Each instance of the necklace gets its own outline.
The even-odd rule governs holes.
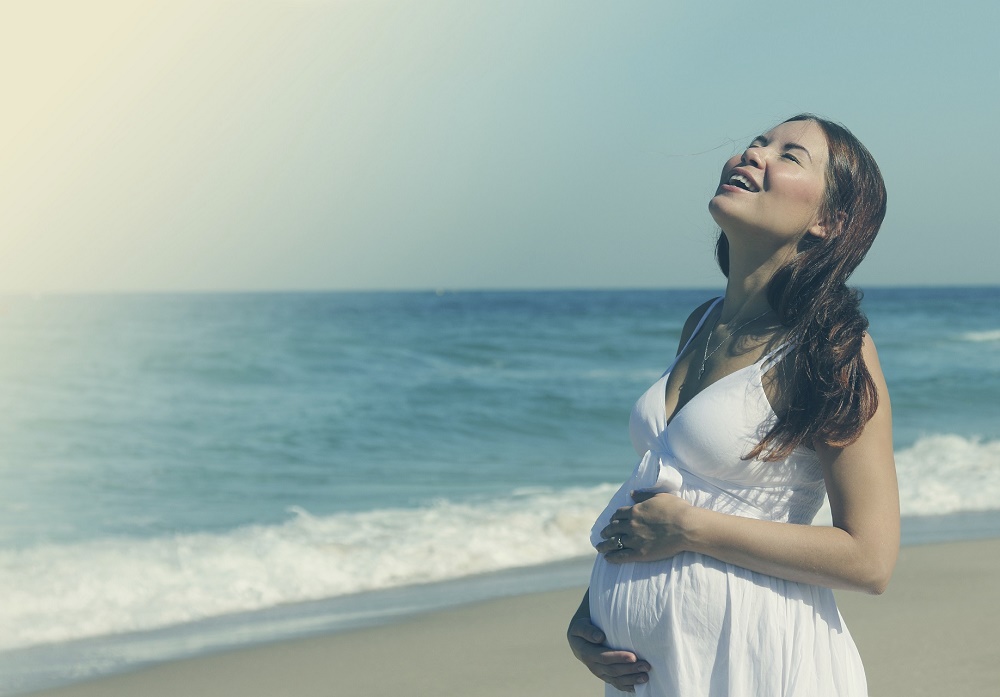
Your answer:
[[[730,333],[721,341],[717,347],[710,352],[708,350],[714,330],[717,325],[712,327],[709,333],[706,343],[702,362],[698,374],[698,382],[700,382],[706,369],[707,360],[725,344],[732,337],[749,324],[761,318],[770,311],[770,307],[767,310],[741,324],[737,329]]]

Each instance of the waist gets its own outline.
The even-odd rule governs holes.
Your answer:
[[[825,487],[823,482],[786,486],[740,486],[729,484],[721,485],[711,480],[687,473],[681,486],[674,494],[695,506],[732,515],[797,524],[810,524],[825,500]]]
[[[635,488],[674,494],[699,507],[739,516],[801,524],[810,524],[826,498],[825,483],[822,479],[817,480],[781,481],[764,483],[732,481],[717,478],[689,469],[681,462],[665,453],[650,452],[644,456],[645,467],[640,466],[634,474]]]

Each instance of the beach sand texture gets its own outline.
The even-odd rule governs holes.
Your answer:
[[[479,697],[534,695],[564,697],[603,694],[602,684],[571,656],[564,638],[566,624],[582,597],[583,588],[504,598],[406,619],[393,625],[280,643],[169,663],[92,682],[33,694],[67,697],[167,696],[260,697],[378,696],[409,697],[468,695]],[[894,579],[886,593],[876,598],[848,592],[837,593],[840,606],[864,659],[871,697],[935,696],[994,697],[1000,693],[1000,601],[995,594],[1000,585],[1000,539],[902,548]]]

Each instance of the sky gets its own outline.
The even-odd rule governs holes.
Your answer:
[[[888,215],[874,247],[853,280],[860,285],[1000,284],[1000,224],[997,219],[1000,154],[1000,2],[960,0],[950,3],[876,2],[719,2],[547,0],[169,0],[36,0],[0,3],[0,293],[388,289],[720,287],[723,282],[711,256],[717,229],[706,210],[724,161],[778,121],[806,110],[848,125],[876,156],[889,188]]]

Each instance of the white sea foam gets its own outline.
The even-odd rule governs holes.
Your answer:
[[[959,335],[960,340],[975,342],[1000,342],[1000,329],[995,330],[968,332]]]
[[[901,515],[918,517],[941,515],[966,511],[981,511],[1000,510],[1000,441],[988,441],[948,434],[928,436],[918,439],[912,446],[896,451],[895,456],[900,498]],[[813,520],[816,525],[832,525],[832,515],[827,501]]]
[[[617,486],[607,485],[558,491],[528,486],[505,498],[474,505],[443,501],[421,509],[392,509],[317,517],[298,509],[284,525],[246,527],[219,534],[192,534],[150,539],[113,538],[71,545],[52,545],[0,552],[0,650],[51,642],[167,626],[219,615],[388,587],[407,585],[559,560],[590,554],[588,529]],[[896,453],[903,515],[924,516],[960,511],[1000,509],[1000,441],[985,441],[953,435],[933,435],[921,439]],[[822,512],[816,523],[829,522]]]
[[[985,441],[954,435],[935,435],[919,439],[911,446],[896,453],[902,515],[918,516],[935,515],[961,511],[1000,510],[1000,441]]]
[[[294,510],[294,518],[279,526],[251,526],[222,534],[193,534],[151,539],[108,539],[72,545],[47,545],[19,551],[0,551],[0,650],[85,637],[160,627],[230,613],[381,588],[433,581],[581,556],[592,552],[588,539],[589,527],[616,488],[611,485],[557,491],[532,491],[478,505],[443,502],[417,510],[398,509],[315,517],[302,510]]]

